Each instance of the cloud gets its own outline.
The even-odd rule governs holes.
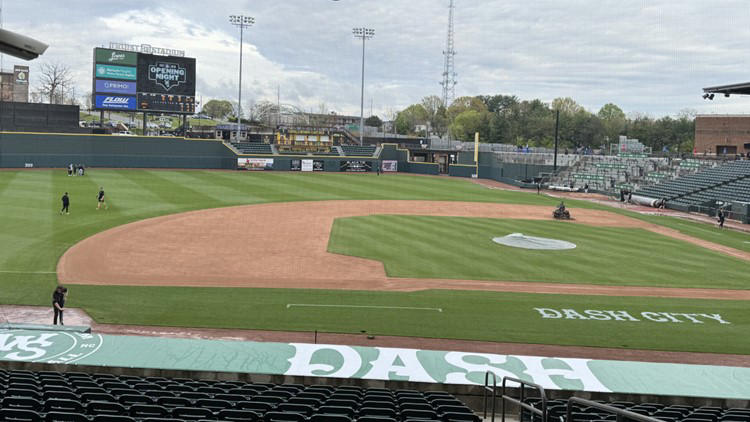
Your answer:
[[[33,2],[12,2],[3,9],[6,26],[50,42],[50,49],[39,61],[63,62],[73,69],[80,94],[91,89],[91,48],[115,41],[183,49],[198,62],[198,96],[236,99],[240,33],[227,22],[229,13],[247,13],[256,17],[256,24],[245,32],[243,75],[243,103],[275,99],[279,88],[282,101],[306,110],[318,110],[322,103],[340,113],[359,114],[361,43],[351,35],[352,26],[374,27],[376,36],[366,44],[365,103],[383,116],[386,110],[402,108],[428,95],[439,94],[447,25],[448,0],[374,1],[350,0],[273,0],[194,2],[163,0],[156,4],[145,0],[102,3],[93,8],[90,2],[41,0]],[[712,103],[701,99],[701,87],[750,80],[747,70],[750,8],[743,0],[720,0],[713,2],[676,2],[672,0],[653,0],[649,2],[522,0],[455,0],[455,32],[457,95],[512,94],[524,99],[571,97],[592,111],[611,101],[629,112],[643,112],[654,115],[675,114],[687,107],[703,113],[735,113],[749,110],[750,98],[717,98]],[[6,57],[5,67],[14,62]]]

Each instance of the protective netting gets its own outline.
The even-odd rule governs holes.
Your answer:
[[[493,238],[493,242],[500,244],[513,247],[529,249],[546,250],[563,250],[576,248],[576,244],[561,240],[552,239],[537,237],[527,236],[522,233],[513,233],[506,236]]]

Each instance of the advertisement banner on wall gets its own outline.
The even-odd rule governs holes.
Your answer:
[[[290,171],[301,171],[302,167],[301,166],[301,160],[299,159],[292,159],[290,162]]]
[[[255,171],[272,170],[273,168],[274,159],[270,158],[238,158],[238,169],[242,169]]]
[[[136,95],[136,82],[116,81],[96,79],[95,82],[95,88],[97,93],[106,93],[117,94]]]
[[[308,159],[305,159],[301,160],[301,171],[305,172],[309,172],[313,171],[313,160]]]
[[[136,101],[135,97],[129,96],[105,95],[95,95],[95,109],[118,110],[136,110]]]
[[[95,51],[95,59],[96,63],[101,63],[115,65],[137,66],[137,53],[110,49],[96,48]]]
[[[372,161],[347,160],[348,161],[340,161],[340,171],[351,172],[367,172],[372,171]]]
[[[397,172],[398,170],[398,161],[394,160],[383,160],[382,163],[382,167],[381,167],[383,172]]]
[[[176,113],[186,113],[191,114],[195,113],[195,97],[190,96],[144,93],[138,92],[138,110],[156,111]]]
[[[98,78],[105,78],[123,80],[129,80],[133,81],[137,80],[137,75],[136,68],[132,67],[117,66],[111,65],[96,64],[95,71],[95,76]]]
[[[322,160],[313,160],[313,171],[324,171],[324,161]]]

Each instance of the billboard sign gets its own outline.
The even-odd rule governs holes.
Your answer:
[[[385,172],[397,172],[398,170],[398,161],[394,160],[383,160],[382,163],[382,171]]]
[[[139,110],[194,114],[195,112],[195,97],[191,96],[145,93],[139,92],[137,104]]]
[[[372,171],[372,162],[370,161],[349,160],[347,161],[340,161],[340,171],[349,172],[367,172]]]
[[[14,68],[14,78],[15,84],[28,85],[29,67],[27,66],[18,66],[17,64]]]
[[[131,95],[136,95],[136,83],[134,82],[119,81],[105,80],[95,79],[95,92],[100,93],[124,94]]]
[[[238,158],[238,169],[255,170],[272,170],[273,166],[274,158]]]
[[[136,110],[136,98],[132,96],[103,95],[102,95],[95,95],[95,109],[114,110]]]
[[[196,63],[194,58],[174,57],[167,57],[148,54],[138,54],[138,92],[190,96],[195,96],[195,77]]]
[[[113,65],[137,66],[137,54],[132,52],[123,51],[108,49],[97,48],[95,51],[95,59],[96,63],[101,63]]]
[[[111,65],[96,64],[95,69],[95,76],[98,78],[103,78],[125,80],[137,80],[137,75],[136,68],[132,67],[128,67]]]

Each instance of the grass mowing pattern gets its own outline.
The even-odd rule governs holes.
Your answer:
[[[99,323],[268,329],[275,330],[313,330],[357,333],[362,329],[379,334],[620,347],[748,353],[746,309],[745,302],[575,296],[531,295],[484,292],[455,292],[433,291],[414,293],[359,292],[316,290],[175,288],[170,287],[73,286],[67,305],[86,309]],[[458,179],[397,175],[364,175],[89,169],[86,177],[67,177],[64,170],[0,171],[0,272],[0,298],[2,304],[49,305],[56,278],[53,272],[61,254],[78,241],[106,229],[145,218],[203,208],[282,201],[354,199],[415,199],[513,203],[556,206],[556,199],[526,193],[492,190]],[[647,323],[618,323],[603,321],[537,321],[533,307],[580,307],[590,309],[637,309],[659,306],[659,310],[679,312],[721,312],[733,325],[723,326]],[[430,307],[444,307],[443,314],[419,312],[337,308],[286,308],[288,302]],[[95,211],[97,187],[104,186],[110,206],[108,211]],[[59,216],[60,198],[65,190],[71,194],[71,215]],[[565,201],[569,206],[600,209],[638,215],[586,202]],[[625,343],[619,333],[634,338]]]
[[[0,256],[0,303],[15,304],[47,305],[56,282],[55,269],[60,256],[70,247],[81,240],[103,230],[146,218],[198,209],[271,202],[355,199],[410,199],[521,203],[554,206],[555,199],[525,193],[490,190],[464,180],[402,175],[299,174],[295,173],[203,171],[119,170],[89,169],[85,177],[68,177],[65,170],[25,170],[0,172]],[[104,188],[110,209],[106,211],[96,211],[96,194],[100,186]],[[69,192],[71,200],[71,215],[59,216],[60,198],[65,191]]]
[[[371,334],[483,340],[487,341],[596,346],[664,350],[747,354],[750,349],[750,338],[746,334],[750,328],[750,315],[745,301],[721,301],[654,298],[529,294],[498,292],[432,290],[411,293],[391,292],[263,289],[154,287],[147,289],[138,288],[93,286],[74,286],[75,302],[86,302],[88,312],[101,323],[119,323],[126,321],[132,324],[201,327],[247,328],[302,331],[309,332],[312,340],[312,330],[359,334],[362,329]],[[640,322],[555,319],[542,319],[535,308],[588,310],[623,310],[638,318]],[[640,316],[640,312],[717,313],[731,324],[723,324],[703,318],[704,324],[692,323],[683,317],[681,323],[651,322]],[[443,312],[416,310],[323,307],[287,308],[288,303],[371,306],[442,308]]]
[[[636,286],[687,287],[747,289],[750,285],[747,275],[748,263],[692,244],[640,229],[597,227],[554,221],[539,221],[456,217],[378,215],[335,219],[328,248],[330,252],[383,261],[388,276],[395,277],[547,282]],[[575,243],[577,247],[571,250],[551,251],[521,249],[495,244],[491,238],[521,231],[526,235],[565,240]]]

